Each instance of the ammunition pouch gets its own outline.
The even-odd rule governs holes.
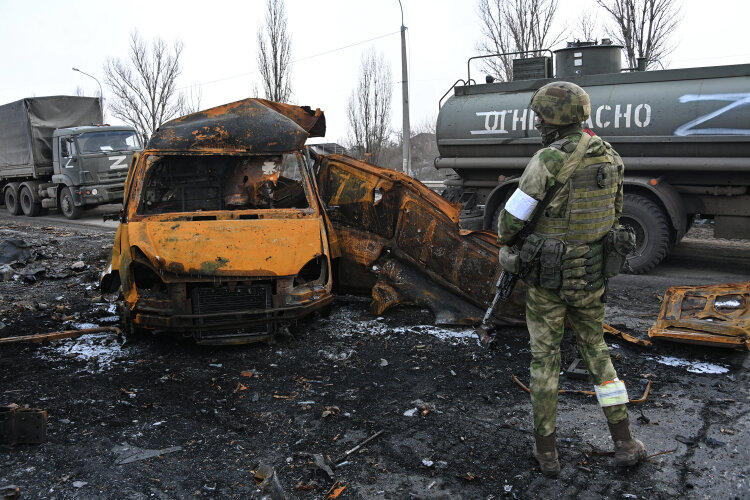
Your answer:
[[[539,286],[546,289],[558,290],[562,284],[562,259],[565,252],[565,245],[563,241],[553,238],[545,238],[542,245],[539,256]]]
[[[569,247],[563,257],[562,270],[562,285],[559,293],[562,298],[570,303],[583,299],[591,292],[598,290],[605,284],[602,273],[604,253],[604,245],[602,240],[590,244]]]
[[[502,269],[511,274],[518,275],[521,269],[521,263],[519,253],[512,247],[508,245],[505,245],[500,248],[498,258],[498,263]]]
[[[521,276],[524,282],[528,285],[534,286],[538,285],[539,279],[539,267],[538,256],[545,239],[536,234],[532,233],[524,240],[519,253],[520,266],[522,270]]]
[[[632,254],[635,249],[636,244],[635,231],[629,226],[619,226],[610,230],[605,237],[604,241],[605,253],[603,273],[604,278],[610,278],[615,276],[624,270],[629,270],[627,259],[628,255]]]

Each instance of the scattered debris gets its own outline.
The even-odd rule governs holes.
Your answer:
[[[678,442],[682,443],[689,446],[694,446],[697,444],[695,440],[691,438],[688,438],[684,436],[680,435],[676,435],[675,438]]]
[[[266,464],[262,464],[254,471],[254,477],[259,483],[259,487],[262,494],[267,495],[268,500],[286,500],[287,498],[278,479],[275,469],[270,465]]]
[[[109,326],[107,327],[97,327],[74,330],[70,330],[41,334],[22,336],[0,338],[0,344],[9,343],[34,342],[39,343],[53,340],[68,339],[74,339],[85,335],[106,332],[110,332],[115,333],[118,337],[121,336],[121,330],[116,327]]]
[[[13,403],[12,405],[0,407],[0,444],[5,445],[13,446],[17,444],[40,444],[46,441],[47,413],[45,410],[21,407]]]
[[[335,499],[339,497],[343,492],[346,488],[346,486],[342,485],[340,480],[333,485],[331,487],[327,492],[325,498],[328,499]]]
[[[652,382],[649,380],[647,384],[642,397],[638,399],[629,399],[629,404],[641,404],[646,401],[652,385]],[[597,394],[593,391],[581,390],[572,390],[560,389],[557,394],[563,394],[567,393],[576,394],[580,394],[590,396],[594,396]],[[530,393],[530,389],[519,380],[516,376],[512,374],[511,376],[514,382],[522,388],[525,392]]]
[[[566,376],[573,378],[579,379],[588,380],[589,376],[588,370],[584,368],[579,368],[583,361],[581,358],[576,358],[571,364],[565,371]]]
[[[320,453],[316,453],[296,452],[295,455],[299,457],[308,458],[312,458],[315,465],[321,470],[326,473],[331,480],[335,479],[335,475],[331,467],[325,458]]]
[[[481,321],[487,305],[493,300],[496,277],[501,273],[496,262],[499,248],[496,234],[486,231],[465,231],[458,226],[459,206],[449,202],[418,181],[402,173],[338,155],[321,155],[316,157],[317,183],[332,228],[331,244],[337,281],[333,284],[338,290],[372,294],[371,313],[380,315],[387,310],[400,305],[415,305],[429,308],[434,314],[436,324],[473,325]],[[493,324],[523,324],[525,287],[518,287],[505,307],[494,313]]]
[[[146,449],[124,444],[120,446],[116,446],[112,451],[118,454],[115,464],[119,465],[123,465],[175,452],[184,450],[182,446],[175,446],[162,449]]]
[[[619,330],[605,323],[603,326],[604,332],[609,334],[620,338],[628,342],[645,347],[649,347],[653,345],[652,342],[644,339],[640,339],[629,334],[625,332]]]
[[[0,487],[0,500],[15,500],[20,498],[20,487],[13,485],[6,485]]]
[[[27,242],[20,239],[5,239],[0,242],[0,264],[6,264],[10,265],[18,263],[24,264],[32,260],[33,255]]]
[[[347,457],[357,451],[365,445],[379,436],[385,432],[384,430],[380,430],[371,436],[367,438],[352,448],[344,452],[344,453],[339,459],[334,461],[335,464],[339,464],[344,461]]]
[[[670,287],[666,292],[658,319],[648,332],[649,337],[687,343],[723,347],[731,347],[750,350],[750,282],[743,283],[687,287]]]

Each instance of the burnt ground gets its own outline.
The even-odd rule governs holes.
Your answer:
[[[748,353],[664,343],[646,349],[607,336],[619,377],[626,379],[632,397],[640,397],[648,379],[654,384],[645,404],[629,408],[634,429],[652,453],[668,451],[631,470],[616,470],[605,452],[612,449],[604,419],[594,398],[576,394],[561,394],[558,432],[562,467],[559,479],[543,478],[530,456],[530,404],[528,395],[510,379],[513,373],[527,383],[530,353],[525,328],[505,328],[497,337],[498,348],[489,352],[478,348],[469,328],[434,328],[427,310],[404,308],[377,318],[369,313],[367,298],[338,296],[329,317],[314,317],[272,344],[225,348],[196,347],[189,339],[156,335],[126,342],[108,333],[44,344],[0,345],[0,406],[13,403],[48,410],[47,442],[0,449],[0,486],[19,485],[23,498],[262,498],[254,474],[264,464],[272,467],[287,498],[318,499],[340,491],[339,498],[750,498]],[[0,282],[0,337],[118,323],[113,297],[102,297],[96,288],[99,271],[107,265],[113,230],[3,216],[0,220],[0,241],[16,238],[28,243],[35,258]],[[750,243],[712,239],[710,228],[693,230],[671,257],[648,276],[619,276],[611,282],[608,322],[641,338],[658,313],[662,294],[668,286],[750,281]],[[563,343],[563,366],[577,357],[570,332]],[[562,388],[591,390],[590,382],[561,376]],[[159,450],[151,457],[128,461],[127,457],[146,450]],[[323,470],[328,459],[341,464],[328,474]],[[376,437],[351,454],[346,452],[382,430]]]

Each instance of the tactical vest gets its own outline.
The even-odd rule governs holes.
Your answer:
[[[529,263],[524,281],[530,285],[556,290],[564,301],[573,303],[586,299],[588,293],[602,288],[604,284],[604,238],[612,228],[615,220],[615,201],[619,186],[617,165],[610,149],[603,156],[585,157],[567,181],[567,200],[558,200],[564,191],[559,192],[554,199],[557,205],[562,201],[566,208],[560,217],[552,217],[547,209],[537,222],[534,232],[529,236],[521,249],[520,261]],[[549,145],[569,155],[576,149],[577,144],[566,137]]]
[[[568,197],[565,213],[560,217],[551,217],[545,212],[538,221],[534,232],[543,237],[557,238],[571,245],[592,243],[601,240],[612,227],[615,219],[614,201],[618,191],[618,175],[615,160],[610,151],[603,156],[585,157],[568,181]],[[569,154],[575,149],[577,143],[565,138],[549,145]]]

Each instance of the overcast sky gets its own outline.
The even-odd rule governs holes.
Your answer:
[[[254,85],[261,87],[257,67],[256,31],[264,16],[264,0],[227,1],[223,0],[143,1],[74,0],[67,2],[47,0],[0,0],[0,105],[30,96],[73,95],[79,86],[88,95],[96,95],[99,86],[91,79],[70,69],[75,66],[99,79],[104,84],[103,65],[107,57],[126,58],[130,32],[136,28],[147,41],[158,35],[169,42],[179,37],[184,44],[179,87],[201,86],[203,109],[251,96]],[[326,141],[344,143],[347,135],[345,108],[357,80],[361,52],[371,46],[382,53],[393,66],[393,127],[401,128],[400,8],[397,0],[286,0],[294,63],[293,102],[325,110],[328,127]],[[474,0],[402,0],[407,30],[412,127],[436,117],[439,99],[458,78],[466,78],[466,60],[473,55],[480,35]],[[667,68],[750,63],[750,44],[746,43],[750,5],[746,0],[684,0],[681,10],[683,20],[674,38],[676,49],[664,63]],[[608,20],[592,0],[560,0],[558,27],[575,28],[577,14],[586,9],[597,11],[600,24]],[[104,99],[111,93],[104,87]]]

